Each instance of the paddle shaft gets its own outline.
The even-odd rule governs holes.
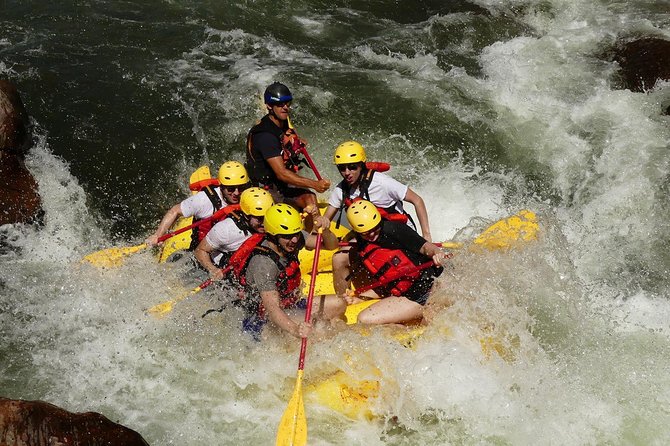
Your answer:
[[[302,154],[305,158],[309,166],[314,173],[317,180],[321,180],[322,178],[313,161],[310,156],[306,150],[305,144],[304,143],[293,149],[296,150],[295,151]],[[288,122],[289,128],[295,130],[289,117]],[[296,132],[295,136],[298,137]]]
[[[211,285],[215,282],[210,278],[203,282],[199,285],[193,289],[186,293],[176,298],[151,307],[148,311],[151,314],[156,314],[162,317],[171,311],[174,305],[190,296],[199,292]],[[221,271],[225,274],[231,269],[233,265],[229,265]]]
[[[323,229],[319,228],[317,235],[314,257],[311,273],[311,277],[307,300],[307,306],[305,316],[305,322],[309,324],[311,317],[312,306],[316,281],[315,279],[318,273],[318,263],[321,247]],[[304,364],[307,342],[307,337],[302,338],[298,370],[304,370]]]
[[[199,220],[193,223],[182,228],[176,230],[172,232],[167,233],[163,235],[158,238],[158,244],[172,237],[187,231],[195,227],[197,227],[211,220],[220,218],[227,213],[222,211],[227,208],[223,207],[225,208],[220,209],[210,216]]]
[[[210,278],[205,281],[195,288],[199,291],[211,285],[211,284],[215,282]],[[227,265],[226,267],[221,270],[224,275],[226,274],[232,269],[233,265]]]
[[[299,152],[303,154],[308,164],[313,171],[317,180],[321,180],[322,178],[310,156],[306,150],[305,146],[303,145],[304,146],[300,147]]]

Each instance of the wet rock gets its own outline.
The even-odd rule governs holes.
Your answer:
[[[638,92],[643,92],[652,89],[658,80],[670,80],[670,40],[651,37],[621,43],[615,51],[614,60],[620,65],[620,74],[623,87]]]
[[[26,223],[39,222],[42,215],[41,202],[36,181],[25,165],[25,155],[32,145],[32,136],[30,120],[16,88],[12,83],[0,79],[0,225],[8,223]]]
[[[11,82],[4,80],[0,80],[0,150],[25,155],[31,146],[32,138],[29,117],[22,101],[16,88]]]
[[[0,445],[15,446],[149,446],[139,433],[111,421],[99,413],[90,412],[84,413],[72,413],[51,404],[40,401],[34,401],[12,400],[0,397]]]

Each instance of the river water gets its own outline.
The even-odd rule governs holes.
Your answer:
[[[148,252],[131,257],[120,269],[102,270],[78,263],[83,255],[103,248],[141,243],[167,209],[187,195],[187,176],[201,164],[215,168],[227,159],[242,160],[245,132],[261,114],[259,95],[274,79],[288,84],[294,95],[293,121],[323,174],[334,180],[339,176],[330,161],[336,144],[351,138],[362,142],[373,160],[392,163],[391,175],[408,184],[427,201],[434,240],[451,239],[475,217],[494,220],[526,208],[538,212],[541,238],[512,253],[458,254],[440,281],[433,324],[412,350],[399,345],[378,329],[364,336],[353,329],[309,345],[305,371],[307,385],[339,369],[381,382],[382,394],[373,404],[375,419],[351,420],[308,399],[306,406],[310,445],[371,445],[496,444],[501,445],[668,444],[670,440],[670,290],[668,285],[670,220],[668,193],[670,119],[662,114],[670,102],[669,84],[658,84],[646,94],[618,89],[617,68],[606,56],[617,41],[643,35],[670,36],[668,1],[517,0],[429,1],[166,1],[64,1],[0,1],[0,75],[15,82],[36,125],[37,140],[27,159],[43,197],[47,220],[43,228],[0,227],[0,396],[45,400],[73,411],[96,411],[141,433],[153,445],[271,444],[295,383],[299,342],[278,337],[259,344],[240,333],[235,309],[200,317],[218,297],[212,291],[181,302],[165,320],[148,317],[143,310],[195,286],[186,264],[158,265]],[[486,355],[478,344],[487,335],[499,340],[513,355]]]

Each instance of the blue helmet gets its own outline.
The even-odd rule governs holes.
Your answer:
[[[274,82],[267,87],[264,94],[264,102],[267,104],[274,104],[284,102],[290,102],[293,98],[291,93],[287,86],[283,84],[278,82]]]

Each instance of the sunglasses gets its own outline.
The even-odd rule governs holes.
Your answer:
[[[301,232],[295,232],[297,233],[289,234],[279,234],[278,237],[286,240],[290,240],[296,237],[300,236]]]
[[[291,107],[291,101],[282,101],[280,102],[276,102],[271,105],[278,108],[282,108],[285,106]]]
[[[360,235],[364,237],[368,237],[374,235],[381,227],[380,223],[379,225],[378,223],[375,227],[367,231],[360,233]]]
[[[236,191],[242,192],[248,188],[248,185],[234,185],[232,186],[224,186],[224,189],[229,193],[233,193]]]
[[[360,163],[349,163],[345,164],[338,164],[337,167],[340,172],[343,172],[347,170],[352,171],[358,170],[360,167]]]

